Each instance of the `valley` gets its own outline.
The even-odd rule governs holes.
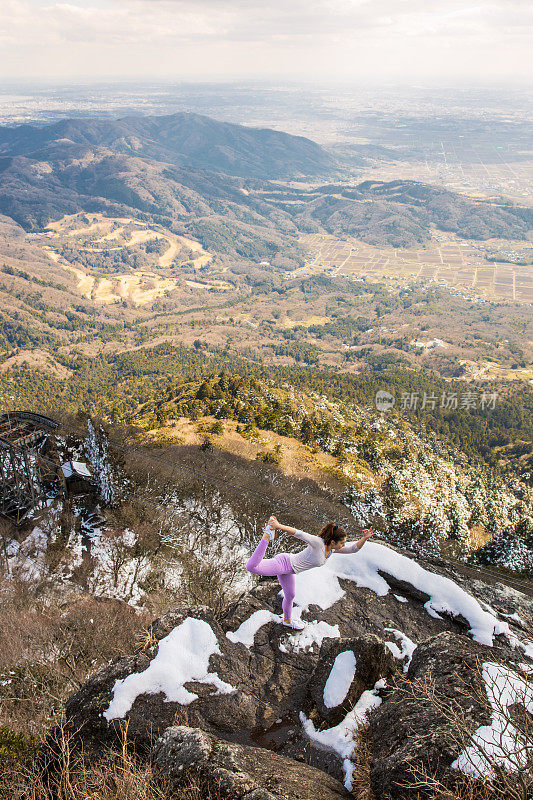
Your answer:
[[[28,361],[33,364],[32,348],[45,349],[68,370],[79,368],[78,355],[93,357],[98,353],[123,352],[164,342],[203,349],[222,349],[272,365],[288,366],[296,364],[324,366],[355,374],[369,369],[379,371],[394,366],[415,370],[431,369],[448,380],[481,381],[531,380],[533,334],[527,302],[496,300],[502,284],[479,286],[483,269],[499,275],[500,266],[466,266],[481,257],[481,248],[453,237],[418,250],[381,249],[358,240],[342,240],[329,234],[301,235],[300,246],[310,254],[305,264],[290,271],[264,263],[249,263],[226,254],[207,252],[199,242],[162,226],[125,218],[80,213],[53,222],[40,233],[28,233],[5,220],[0,248],[0,307],[4,310],[5,370]],[[527,291],[518,277],[510,284],[515,294]],[[465,278],[478,272],[477,286],[466,286]],[[527,272],[528,267],[506,264],[506,271]],[[41,360],[44,369],[53,361]]]

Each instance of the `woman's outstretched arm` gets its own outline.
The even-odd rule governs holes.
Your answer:
[[[268,525],[276,530],[281,530],[291,535],[292,535],[310,545],[315,547],[322,542],[321,538],[298,529],[280,524],[275,516],[271,516],[268,522]]]
[[[297,529],[287,526],[280,524],[275,516],[272,515],[268,521],[268,525],[275,530],[281,530],[292,535],[294,535]]]
[[[372,528],[368,528],[363,530],[363,535],[357,542],[346,545],[337,551],[336,552],[343,554],[356,552],[361,549],[367,540],[373,536],[377,532]]]

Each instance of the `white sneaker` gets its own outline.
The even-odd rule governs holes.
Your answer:
[[[302,631],[306,628],[306,624],[300,620],[293,620],[289,621],[283,620],[282,623],[284,626],[298,631]]]
[[[274,541],[276,533],[276,531],[266,523],[263,533],[267,533],[270,537],[270,541]]]

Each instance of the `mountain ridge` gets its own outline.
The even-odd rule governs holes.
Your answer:
[[[477,241],[493,238],[525,241],[533,227],[533,211],[515,204],[481,200],[413,180],[355,182],[346,173],[341,184],[340,162],[312,140],[268,129],[251,128],[185,112],[163,117],[127,117],[117,120],[85,119],[66,120],[41,127],[0,128],[0,213],[9,216],[29,231],[40,230],[65,215],[81,212],[102,212],[110,216],[133,216],[197,238],[210,251],[258,263],[262,261],[290,270],[304,265],[306,254],[299,241],[301,234],[328,233],[341,238],[352,237],[376,247],[411,247],[429,241],[433,228]],[[318,179],[331,181],[318,186]]]
[[[179,165],[208,169],[242,177],[281,178],[327,174],[337,166],[334,157],[312,140],[267,128],[255,128],[219,121],[206,116],[187,112],[179,112],[172,115],[143,117],[129,116],[115,120],[89,119],[68,119],[42,127],[28,125],[15,128],[0,128],[0,153],[8,155],[28,155],[50,144],[62,142],[90,146],[104,146],[126,154],[141,156]]]

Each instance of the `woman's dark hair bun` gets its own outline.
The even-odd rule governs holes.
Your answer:
[[[332,542],[336,542],[340,541],[345,538],[347,535],[343,528],[332,521],[325,524],[321,531],[319,535],[324,541],[328,546]]]

